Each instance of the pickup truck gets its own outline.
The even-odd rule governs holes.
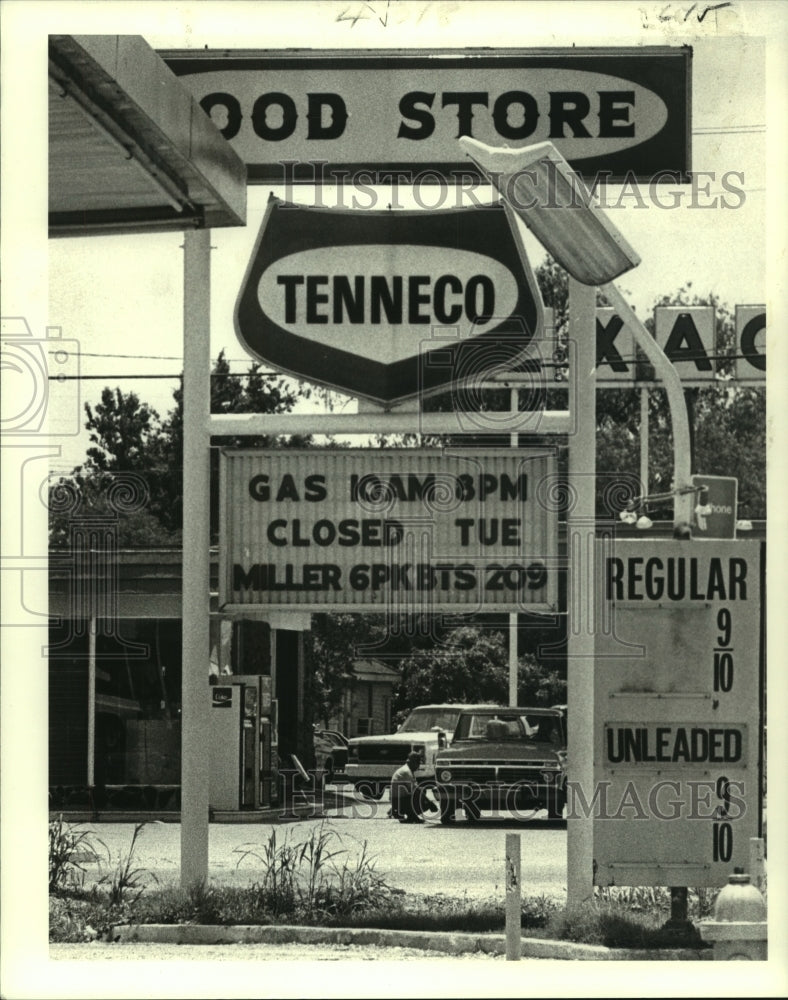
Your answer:
[[[566,705],[547,708],[516,707],[492,709],[470,709],[460,713],[451,746],[441,749],[436,760],[436,794],[439,802],[441,823],[453,823],[457,809],[462,809],[469,821],[479,820],[482,810],[508,810],[518,819],[529,818],[533,810],[546,809],[550,819],[560,819],[566,803]]]
[[[435,781],[435,760],[437,752],[450,744],[459,717],[462,711],[494,707],[489,705],[433,704],[415,707],[395,733],[352,738],[348,744],[348,753],[345,775],[359,793],[369,799],[380,799],[390,783],[393,772],[405,762],[409,753],[413,751],[419,753],[422,763],[416,775],[420,785],[432,785]]]

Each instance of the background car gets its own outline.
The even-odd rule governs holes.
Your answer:
[[[549,818],[561,818],[566,801],[566,706],[555,706],[551,708],[480,708],[463,711],[459,716],[451,746],[441,750],[436,757],[436,788],[442,823],[453,822],[460,807],[468,819],[478,819],[482,810],[505,809],[517,813],[522,810],[547,809]]]
[[[323,776],[323,780],[327,783],[331,783],[344,776],[348,754],[348,741],[340,732],[333,730],[319,730],[315,729],[313,737],[313,742],[317,772]]]
[[[435,782],[435,758],[438,750],[450,744],[460,714],[465,710],[488,708],[496,709],[494,705],[433,704],[415,707],[394,734],[351,738],[348,743],[347,778],[359,793],[368,798],[379,799],[390,783],[393,772],[405,762],[410,751],[419,753],[422,763],[416,775],[420,784],[429,785]]]

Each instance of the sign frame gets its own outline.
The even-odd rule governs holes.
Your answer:
[[[361,98],[386,97],[392,88],[384,74],[400,71],[423,82],[408,85],[408,92],[426,95],[423,101],[414,101],[415,117],[407,119],[413,132],[426,131],[432,115],[450,114],[460,134],[472,134],[475,106],[463,108],[458,94],[485,95],[490,118],[496,111],[484,70],[506,74],[505,94],[531,92],[515,90],[517,71],[543,71],[551,79],[559,72],[576,72],[642,88],[655,96],[665,109],[665,123],[645,140],[614,152],[565,158],[582,177],[591,180],[603,174],[606,181],[687,183],[691,169],[691,46],[642,46],[481,49],[471,48],[289,51],[267,50],[159,50],[159,55],[193,92],[202,107],[220,95],[227,120],[219,129],[247,162],[248,184],[332,184],[358,172],[373,173],[382,184],[418,174],[425,184],[444,183],[448,178],[480,176],[477,168],[467,160],[460,160],[447,142],[433,143],[433,152],[420,160],[418,147],[401,152],[394,133],[394,146],[378,141],[371,156],[358,158],[358,133],[349,143],[350,151],[345,157],[332,155],[330,141],[321,143],[320,134],[328,131],[319,108],[296,102],[287,106],[295,128],[312,119],[314,156],[300,155],[306,140],[290,150],[280,122],[270,128],[276,156],[246,155],[236,138],[258,114],[267,122],[266,109],[256,103],[271,94],[282,95],[284,74],[289,72],[306,81],[317,98],[335,94],[337,74],[356,74]],[[507,111],[505,136],[493,129],[475,136],[496,146],[506,142],[526,146],[550,137],[560,149],[567,121],[561,124],[562,137],[529,133],[513,140],[516,129]],[[242,103],[232,91],[229,73],[242,73],[257,81],[249,101]],[[386,116],[372,112],[365,122],[362,118],[363,107],[345,105],[336,112],[363,133],[369,121]],[[418,88],[435,85],[423,78],[436,70],[448,76],[440,95]],[[611,131],[624,130],[623,109],[619,106],[611,110]],[[208,73],[219,73],[216,84],[206,94],[204,79]],[[553,105],[538,108],[539,118],[546,118]],[[266,71],[271,75],[270,85],[258,79]],[[456,148],[456,134],[446,131]],[[607,93],[632,93],[624,89]],[[572,131],[583,126],[571,123]]]
[[[226,448],[220,451],[219,608],[224,613],[263,617],[273,611],[389,614],[535,612],[556,612],[558,607],[558,576],[561,565],[558,550],[558,501],[554,495],[558,473],[556,448],[547,446],[518,449],[431,448],[403,449],[348,448],[344,449],[290,449]],[[415,473],[434,476],[438,485],[454,475],[452,467],[456,465],[472,471],[474,475],[492,474],[488,464],[494,461],[496,471],[508,465],[522,469],[527,462],[538,462],[541,479],[528,473],[526,502],[541,513],[541,524],[523,524],[523,531],[541,532],[542,551],[525,551],[526,538],[518,548],[513,542],[502,557],[500,540],[494,552],[481,556],[468,545],[468,551],[456,555],[433,551],[433,540],[439,550],[442,539],[439,528],[431,535],[424,517],[409,519],[403,515],[405,549],[420,558],[424,548],[416,549],[417,534],[428,534],[429,567],[453,573],[434,588],[402,585],[393,595],[382,585],[376,594],[373,584],[355,590],[371,592],[371,597],[354,601],[329,599],[341,579],[344,592],[352,592],[345,582],[346,570],[352,568],[339,560],[332,562],[330,545],[342,547],[343,543],[316,541],[317,533],[307,542],[313,527],[307,518],[299,522],[300,539],[283,541],[289,528],[268,509],[264,515],[278,521],[276,541],[282,553],[287,553],[293,568],[284,570],[294,578],[302,570],[303,588],[299,583],[291,584],[291,592],[306,591],[305,599],[296,600],[240,602],[233,599],[232,575],[236,569],[234,562],[237,547],[241,545],[249,561],[239,570],[247,581],[257,566],[256,555],[264,546],[268,552],[277,547],[262,538],[263,531],[253,525],[255,508],[243,510],[230,483],[230,463],[247,460],[250,467],[263,468],[273,459],[283,465],[290,462],[297,477],[308,466],[312,476],[329,463],[321,463],[321,459],[335,459],[344,472],[351,472],[356,465],[367,473],[359,478],[401,475],[392,472],[386,463],[397,465],[407,474],[421,462],[426,468]],[[339,499],[328,490],[319,496],[320,485],[315,479],[309,485],[302,476],[302,494],[305,487],[313,490],[312,512],[303,503],[298,513],[319,514],[322,521],[331,513],[337,526],[346,511],[365,514],[372,519],[384,509],[375,497],[358,494],[356,500]],[[473,503],[466,509],[445,492],[437,495],[431,513],[423,500],[421,505],[439,526],[441,517],[450,517],[457,511],[467,514],[487,511],[491,517],[494,500],[479,494],[469,498]],[[307,586],[305,561],[299,565],[292,553],[309,555],[310,550],[327,561],[322,565],[333,566],[331,579],[324,573],[320,586]],[[258,574],[257,590],[266,591],[273,572],[273,591],[288,589],[280,586],[282,561],[263,565]],[[452,600],[438,595],[446,593],[463,593],[471,589],[482,597],[487,589],[504,595],[494,602]],[[485,586],[458,588],[455,568],[462,564],[467,578],[471,563]],[[374,539],[367,561],[382,563],[386,549]],[[517,597],[518,590],[523,593],[541,591],[540,598],[525,602]],[[239,541],[237,523],[243,519],[246,524],[244,539]],[[357,540],[344,549],[352,557],[354,545],[363,551]],[[538,566],[545,579],[540,583],[534,574]],[[284,501],[269,495],[271,507]],[[288,482],[288,501],[292,500],[292,487]],[[390,503],[387,511],[397,511],[396,503]],[[510,476],[507,490],[511,494],[513,480]],[[514,567],[518,570],[516,581],[511,580]],[[470,526],[465,529],[469,536],[475,529]],[[377,484],[371,482],[367,485],[374,490]],[[382,471],[376,461],[383,459]],[[522,501],[510,496],[519,506]],[[412,525],[415,532],[407,534]]]
[[[596,545],[599,619],[595,637],[597,666],[594,695],[594,794],[598,796],[593,814],[595,885],[723,886],[736,865],[748,865],[750,838],[762,836],[765,542],[718,539],[709,541],[599,540]]]

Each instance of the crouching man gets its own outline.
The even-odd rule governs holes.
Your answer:
[[[391,781],[391,816],[404,823],[423,823],[422,816],[426,809],[432,812],[437,811],[437,807],[433,802],[429,801],[417,782],[415,774],[421,764],[421,756],[415,752],[411,752],[408,756],[405,764],[393,773]]]

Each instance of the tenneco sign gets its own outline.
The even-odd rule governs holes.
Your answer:
[[[591,809],[594,819],[595,883],[607,885],[719,886],[725,884],[735,865],[748,865],[750,838],[760,836],[761,789],[761,738],[760,693],[763,689],[763,544],[756,541],[650,541],[620,541],[597,549],[598,591],[601,608],[595,631],[594,787],[572,803],[575,810]]]
[[[476,177],[475,168],[458,155],[457,137],[470,136],[491,145],[525,146],[550,139],[575,170],[588,178],[604,174],[608,180],[649,180],[667,171],[673,180],[690,170],[690,48],[642,47],[632,48],[430,51],[322,52],[177,50],[160,52],[247,164],[249,183],[285,182],[334,183],[343,178],[369,183],[457,180]]]
[[[557,601],[557,513],[549,498],[555,473],[554,455],[549,450],[484,452],[423,450],[282,451],[224,451],[221,458],[220,604],[229,611],[260,607],[299,610],[378,610],[388,612],[429,612],[443,609],[480,610],[554,609]]]
[[[503,206],[438,211],[364,211],[306,208],[271,198],[236,306],[235,329],[244,348],[259,359],[291,374],[384,404],[479,380],[485,371],[515,368],[533,338],[541,335],[544,320],[541,299],[517,231]]]

